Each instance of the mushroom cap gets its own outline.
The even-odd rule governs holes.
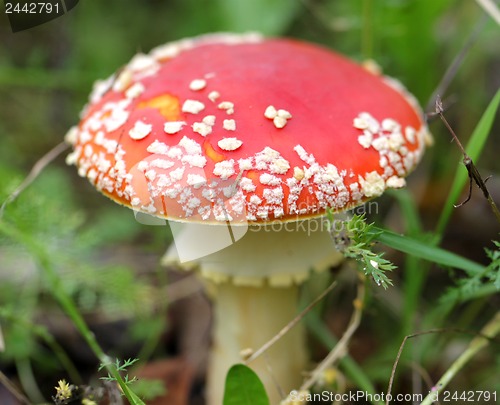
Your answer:
[[[316,45],[289,39],[265,39],[255,34],[214,34],[170,43],[154,49],[148,54],[139,54],[108,80],[97,82],[78,126],[71,129],[65,138],[74,148],[67,160],[100,191],[117,202],[148,214],[177,221],[213,223],[260,223],[277,220],[286,221],[321,215],[328,209],[339,211],[354,207],[383,193],[385,189],[405,186],[404,178],[417,164],[422,156],[427,132],[420,108],[412,96],[395,80],[372,73],[342,56]]]

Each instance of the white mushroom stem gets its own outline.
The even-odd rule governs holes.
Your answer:
[[[226,374],[232,365],[243,362],[241,355],[243,350],[249,349],[256,350],[277,334],[285,324],[296,316],[298,293],[298,286],[292,286],[285,288],[271,287],[267,285],[259,287],[242,287],[226,282],[215,286],[214,309],[215,321],[214,326],[211,359],[208,373],[207,396],[209,405],[221,404]],[[272,404],[279,404],[282,396],[286,397],[292,389],[300,387],[308,358],[305,348],[303,328],[299,324],[288,333],[260,357],[248,364],[259,376],[265,387]]]
[[[232,365],[243,361],[240,352],[245,349],[257,350],[297,315],[298,286],[309,277],[311,269],[322,270],[341,261],[342,255],[335,250],[329,233],[326,219],[319,218],[297,222],[279,223],[259,227],[231,226],[231,232],[227,226],[207,225],[170,224],[177,250],[171,248],[163,260],[167,263],[190,260],[182,265],[189,268],[198,267],[203,278],[208,281],[208,290],[213,299],[215,311],[215,329],[213,335],[213,350],[208,374],[207,405],[221,405],[226,373]],[[264,383],[272,405],[279,404],[281,397],[277,389],[279,385],[285,398],[291,389],[298,388],[306,367],[307,352],[301,327],[297,325],[263,356],[248,365],[257,371]]]

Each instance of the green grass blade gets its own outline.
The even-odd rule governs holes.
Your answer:
[[[223,405],[269,405],[269,401],[264,386],[255,372],[248,367],[242,364],[236,364],[230,368],[226,377],[224,393]]]
[[[484,271],[485,269],[482,265],[458,255],[440,248],[433,246],[428,243],[417,240],[407,236],[400,235],[378,228],[374,228],[374,232],[379,232],[375,237],[376,240],[392,248],[407,254],[415,256],[440,265],[461,269],[465,271],[469,274],[476,274]]]
[[[476,127],[465,149],[470,158],[475,162],[479,157],[487,140],[493,123],[495,118],[496,112],[500,104],[500,88],[493,98]],[[436,234],[441,236],[450,218],[454,208],[453,204],[457,202],[462,190],[468,179],[468,174],[466,169],[461,167],[456,173],[453,183],[436,228]]]
[[[93,333],[87,326],[83,317],[79,312],[71,297],[67,294],[58,275],[53,267],[49,253],[45,250],[43,245],[26,233],[24,233],[11,224],[0,219],[0,233],[17,242],[25,246],[37,260],[49,284],[52,294],[66,313],[96,356],[103,363],[109,363],[106,367],[109,372],[120,386],[124,394],[132,405],[146,405],[128,386],[123,380],[117,369],[111,362],[105,361],[108,357],[99,345]]]
[[[404,269],[403,300],[403,311],[402,326],[400,329],[401,339],[413,332],[413,327],[418,308],[421,302],[422,292],[428,272],[429,264],[423,264],[421,259],[412,255],[407,255],[405,259]],[[403,218],[405,223],[406,233],[411,237],[417,238],[423,234],[423,228],[416,203],[415,199],[407,188],[396,190],[388,190],[389,195],[396,199]]]

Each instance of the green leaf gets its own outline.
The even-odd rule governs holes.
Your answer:
[[[500,90],[498,90],[480,120],[466,146],[465,149],[470,158],[475,162],[479,157],[487,140],[496,115],[496,112],[500,104]],[[468,179],[468,174],[466,169],[461,167],[456,173],[451,189],[437,225],[436,232],[438,235],[442,235],[454,208],[454,205],[457,201],[465,184]]]
[[[411,255],[445,266],[461,269],[472,275],[483,272],[485,270],[484,266],[453,253],[421,241],[384,230],[376,228],[375,229],[381,232],[375,237],[378,241],[392,248]]]
[[[269,405],[270,403],[264,387],[256,373],[248,367],[242,364],[236,364],[229,369],[226,379],[224,394],[223,405]]]

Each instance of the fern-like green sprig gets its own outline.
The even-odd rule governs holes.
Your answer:
[[[491,262],[488,267],[488,271],[487,276],[490,280],[494,282],[495,287],[500,290],[500,242],[496,241],[492,241],[496,247],[496,250],[485,249],[487,255]]]
[[[126,373],[128,368],[137,362],[140,359],[128,359],[123,361],[123,363],[118,359],[116,359],[113,365],[119,373]],[[136,381],[137,377],[129,378],[128,374],[125,374],[123,378],[126,385],[129,385]],[[109,372],[108,375],[104,377],[100,377],[101,380],[108,381],[116,381],[116,377],[115,379]],[[107,367],[111,364],[106,364],[102,363],[99,367],[99,371]]]
[[[482,271],[457,280],[455,286],[448,288],[447,292],[441,297],[442,302],[451,302],[459,299],[463,296],[472,295],[481,289],[491,284],[493,284],[497,290],[500,290],[500,242],[496,241],[493,241],[496,249],[485,248],[486,255],[491,261],[489,265]]]
[[[352,218],[341,223],[339,227],[337,221],[330,212],[328,215],[331,225],[331,232],[336,246],[346,257],[354,259],[359,263],[362,270],[367,276],[371,276],[377,285],[381,286],[385,289],[392,285],[392,282],[386,274],[387,271],[393,271],[396,267],[394,264],[383,257],[383,253],[376,253],[371,250],[375,239],[378,233],[374,229],[374,224],[369,224],[366,222],[365,215],[360,215],[354,214]]]

